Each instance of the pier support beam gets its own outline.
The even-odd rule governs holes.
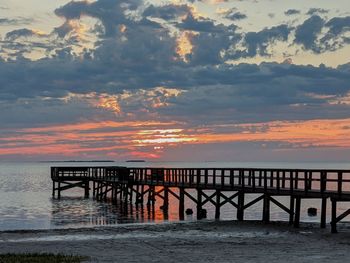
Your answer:
[[[202,191],[201,189],[197,189],[197,219],[202,219]]]
[[[301,204],[301,196],[300,198],[299,196],[295,198],[295,202],[296,202],[295,206],[295,210],[294,227],[297,228],[298,228],[300,224],[300,220]]]
[[[62,198],[61,197],[61,184],[62,183],[58,182],[57,195],[58,199]]]
[[[265,194],[264,193],[263,204],[263,222],[268,223],[270,220],[270,200],[269,195]]]
[[[294,221],[295,209],[295,200],[294,196],[290,196],[290,206],[289,221],[289,225],[293,225]]]
[[[89,193],[90,187],[89,188],[89,183],[88,179],[85,183],[84,190],[84,196],[85,198],[89,198]]]
[[[219,219],[220,217],[220,198],[221,192],[220,190],[216,190],[216,196],[215,211],[215,219]]]
[[[243,191],[239,191],[238,196],[238,203],[237,216],[237,220],[239,221],[243,221],[244,219],[244,193]]]
[[[323,197],[322,199],[321,208],[321,220],[320,227],[322,228],[326,228],[326,216],[327,202],[327,198]]]
[[[334,199],[331,200],[332,205],[332,209],[331,226],[331,232],[333,233],[337,233],[336,220],[337,222],[337,212],[336,214],[337,206],[337,201]]]
[[[163,209],[164,211],[168,211],[169,203],[169,190],[167,186],[165,186],[164,189],[164,196],[163,205]]]
[[[184,190],[185,192],[184,188],[180,187],[182,188],[179,188],[179,218],[180,220],[184,220],[184,201],[185,195]]]
[[[56,185],[55,181],[53,181],[52,194],[53,199],[55,196],[55,190],[56,192],[55,185]]]

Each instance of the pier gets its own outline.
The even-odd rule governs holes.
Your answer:
[[[106,201],[110,199],[139,204],[147,203],[148,206],[154,206],[156,196],[163,201],[162,209],[167,211],[169,204],[169,195],[175,196],[179,203],[179,218],[184,220],[185,206],[185,197],[194,202],[196,206],[196,213],[198,220],[203,217],[203,205],[210,202],[215,208],[215,218],[220,218],[220,208],[226,204],[231,204],[237,213],[237,220],[243,221],[245,210],[258,202],[262,200],[262,219],[265,223],[270,221],[270,203],[275,204],[289,215],[289,223],[295,227],[299,227],[300,219],[301,203],[303,199],[313,198],[321,201],[320,227],[325,229],[327,220],[327,200],[331,201],[331,233],[337,233],[337,223],[350,214],[350,208],[337,215],[337,202],[350,202],[350,170],[283,169],[230,168],[141,168],[119,167],[51,167],[51,176],[53,183],[52,196],[61,198],[61,192],[76,187],[82,188],[87,199],[90,195],[92,189],[92,197],[99,201]],[[288,196],[290,200],[288,207],[275,198],[279,196]],[[246,203],[244,198],[250,194],[254,194],[256,198]]]

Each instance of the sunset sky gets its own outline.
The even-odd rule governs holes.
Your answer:
[[[29,160],[72,160],[106,159],[119,160],[138,159],[171,161],[350,161],[350,0],[172,0],[99,0],[95,1],[39,0],[0,0],[0,161]]]

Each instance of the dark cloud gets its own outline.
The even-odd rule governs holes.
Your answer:
[[[72,1],[61,7],[55,10],[55,14],[62,17],[66,18],[67,20],[80,19],[81,16],[88,16],[96,18],[100,20],[104,26],[106,38],[114,35],[119,32],[118,24],[127,24],[130,20],[125,16],[125,11],[130,10],[135,10],[142,2],[142,0],[100,0],[91,3],[86,1]]]
[[[330,11],[325,9],[319,8],[310,8],[306,14],[309,15],[314,16],[312,15],[321,14],[326,14]]]
[[[161,18],[165,20],[172,20],[177,18],[188,14],[191,12],[191,8],[187,5],[181,5],[167,4],[169,5],[157,6],[151,5],[146,8],[143,13],[143,16],[148,17],[148,16]]]
[[[343,33],[349,31],[350,31],[350,16],[346,16],[348,17],[336,17],[329,20],[325,25],[325,26],[329,28],[329,29],[328,33],[333,35],[334,36],[338,36]]]
[[[36,31],[31,29],[23,28],[24,29],[20,29],[14,30],[12,31],[7,33],[5,37],[8,40],[14,40],[21,37],[29,37],[36,36],[40,37],[44,35]]]
[[[222,29],[221,25],[217,26],[218,25],[215,25],[214,21],[208,18],[201,17],[197,18],[194,17],[192,13],[189,13],[180,23],[176,23],[176,26],[181,29],[186,30],[190,30],[200,32],[213,32],[222,31]]]
[[[19,17],[17,18],[0,18],[0,25],[27,25],[31,24],[34,20],[35,19],[29,18],[25,18]]]
[[[74,47],[63,42],[51,51],[50,56],[34,61],[19,56],[17,60],[0,60],[0,120],[8,125],[31,122],[42,123],[51,116],[59,122],[75,122],[80,114],[84,118],[97,115],[99,119],[111,118],[111,112],[98,110],[92,107],[84,105],[84,96],[93,93],[117,96],[124,113],[146,119],[157,118],[164,120],[179,120],[187,122],[205,122],[209,123],[222,122],[253,122],[275,120],[288,120],[349,117],[349,105],[345,103],[330,103],[346,97],[350,90],[349,64],[334,69],[323,66],[315,67],[273,63],[228,65],[226,60],[260,56],[270,56],[270,49],[277,41],[286,42],[291,41],[307,50],[315,52],[324,52],[336,37],[346,41],[344,35],[349,29],[349,18],[334,18],[328,21],[314,15],[295,28],[295,41],[290,39],[294,28],[284,24],[252,32],[238,32],[237,26],[221,24],[211,19],[194,16],[186,6],[165,5],[160,7],[150,6],[143,11],[143,15],[135,19],[126,15],[126,11],[135,10],[140,2],[100,0],[96,2],[71,2],[56,10],[56,14],[65,17],[67,21],[53,31],[60,38],[65,38],[74,28],[69,22],[84,16],[96,17],[104,28],[93,49],[83,51],[79,56],[74,53]],[[28,47],[19,38],[28,38],[40,36],[35,30],[21,29],[7,33],[4,41],[13,45],[13,50],[24,52]],[[178,37],[172,30],[188,31],[188,44],[193,49],[186,55],[187,61],[183,61],[176,51],[178,47]],[[177,96],[167,96],[157,91],[155,87],[164,87],[180,89],[182,93]],[[66,105],[64,99],[70,94],[81,94],[82,100],[73,100]],[[171,22],[171,30],[155,19],[151,21],[149,17],[158,17]],[[156,98],[166,106],[154,107],[152,98]],[[322,30],[328,30],[329,39],[322,40],[321,34]],[[173,21],[187,12],[187,16],[180,21]],[[69,110],[59,112],[61,107]],[[48,42],[48,36],[41,36]],[[46,112],[39,117],[44,108]],[[37,116],[28,116],[31,112]],[[75,112],[73,103],[77,104]],[[37,46],[41,43],[32,42]],[[122,24],[125,28],[120,30]]]
[[[237,10],[236,8],[232,8],[222,13],[223,17],[230,20],[234,21],[246,19],[247,17],[247,15],[238,11]]]
[[[304,23],[297,27],[295,33],[295,43],[302,45],[304,49],[313,51],[316,53],[320,53],[321,49],[317,43],[317,40],[322,30],[325,23],[325,22],[326,21],[319,16],[315,15],[311,17],[304,21]]]
[[[349,104],[331,104],[327,101],[331,98],[346,96],[350,88],[347,84],[349,77],[347,72],[329,68],[268,63],[264,63],[259,66],[243,64],[236,66],[231,66],[216,68],[207,68],[197,69],[193,78],[200,79],[200,83],[195,83],[192,88],[172,101],[173,106],[164,109],[165,113],[177,116],[186,116],[183,120],[191,119],[199,122],[249,122],[277,120],[279,119],[290,120],[321,118],[325,116],[329,118],[341,118],[348,117]],[[204,86],[203,87],[203,83],[213,84]]]
[[[300,10],[294,9],[289,9],[283,13],[288,16],[300,14],[302,12]]]
[[[271,55],[267,51],[268,47],[273,43],[277,41],[287,41],[289,35],[292,29],[287,25],[279,25],[279,26],[268,28],[263,29],[262,31],[256,32],[250,32],[245,34],[243,46],[247,48],[243,50],[231,50],[228,54],[229,58],[237,59],[243,57],[254,57],[257,55],[263,56],[267,56]]]

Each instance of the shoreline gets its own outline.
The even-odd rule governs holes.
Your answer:
[[[293,228],[286,222],[273,222],[266,224],[259,221],[206,221],[182,222],[172,222],[164,224],[151,224],[120,226],[116,227],[111,226],[87,228],[81,228],[42,230],[4,231],[0,232],[0,253],[50,253],[85,256],[89,257],[91,262],[228,262],[316,262],[345,262],[350,255],[350,224],[339,224],[339,234],[331,234],[329,225],[326,229],[320,229],[319,224],[311,223],[302,223],[300,228]]]

